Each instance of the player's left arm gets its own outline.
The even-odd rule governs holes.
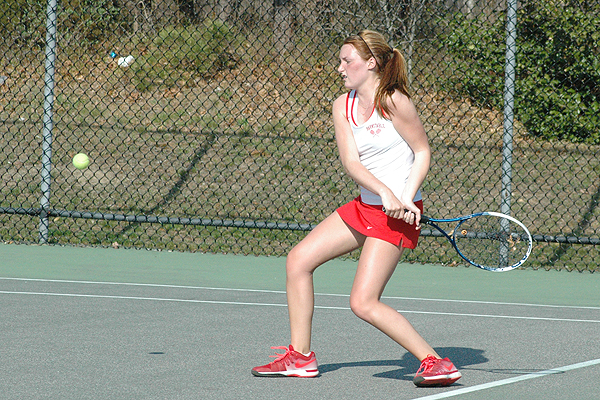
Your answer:
[[[416,222],[418,227],[420,220],[420,211],[413,203],[414,197],[424,181],[430,167],[431,157],[431,151],[426,133],[415,106],[409,98],[398,91],[396,91],[392,97],[393,102],[388,103],[392,112],[391,120],[395,128],[411,148],[415,157],[411,172],[408,178],[400,200],[410,212],[404,213],[404,220],[411,224]]]

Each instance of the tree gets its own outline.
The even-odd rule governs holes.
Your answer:
[[[600,24],[600,10],[598,5],[586,7],[587,2],[578,0],[523,0],[518,11],[518,44],[515,95],[517,101],[515,115],[525,126],[530,134],[549,140],[566,140],[600,145],[600,133],[597,128],[600,124],[600,54],[597,44],[600,36],[597,28]],[[453,58],[453,65],[458,73],[450,75],[444,85],[451,91],[470,98],[477,104],[500,109],[503,102],[505,44],[505,25],[502,18],[486,18],[484,14],[472,20],[455,14],[442,38],[442,44]]]
[[[132,26],[134,33],[139,31],[146,32],[161,28],[166,25],[177,22],[180,18],[180,7],[175,0],[122,0],[122,9],[126,10],[129,17],[132,21]]]

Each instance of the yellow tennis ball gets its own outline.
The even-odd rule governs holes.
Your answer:
[[[72,162],[75,167],[76,168],[81,170],[86,168],[89,165],[90,161],[89,157],[85,154],[81,153],[75,155]]]

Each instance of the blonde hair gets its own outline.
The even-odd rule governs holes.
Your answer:
[[[344,44],[349,44],[356,48],[357,52],[364,60],[368,60],[372,57],[375,59],[380,80],[375,96],[375,103],[378,113],[383,116],[392,114],[389,105],[390,101],[393,105],[392,94],[397,90],[409,98],[407,69],[405,59],[399,50],[391,47],[380,33],[368,30],[363,30],[359,34],[351,36],[345,39]]]

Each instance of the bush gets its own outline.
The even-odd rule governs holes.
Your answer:
[[[176,86],[178,81],[183,80],[189,83],[196,77],[208,77],[219,71],[235,67],[236,61],[230,49],[233,48],[234,34],[231,28],[222,21],[207,21],[199,26],[177,27],[166,27],[159,31],[149,44],[146,51],[137,58],[133,67],[135,84],[137,89],[143,91],[158,85],[162,85],[167,87]]]
[[[119,24],[123,22],[120,10],[112,0],[66,0],[58,1],[57,14],[57,24],[59,32],[61,38],[66,38],[85,46],[95,45],[118,30]],[[45,44],[46,26],[46,14],[47,0],[2,0],[0,4],[0,24],[3,34],[0,40],[0,44],[7,48],[23,48],[32,47],[43,48]]]
[[[0,45],[3,51],[29,46],[34,46],[38,48],[43,48],[45,35],[45,1],[39,0],[7,0],[5,1],[0,1],[0,29],[2,29],[2,35],[0,35]]]
[[[599,7],[587,8],[577,0],[564,1],[550,0],[524,1],[518,12],[516,99],[515,114],[532,135],[549,140],[559,139],[600,145],[599,119],[600,105],[600,51],[597,45],[600,38],[600,12]],[[501,109],[503,102],[505,50],[505,21],[501,19],[491,22],[483,16],[473,20],[460,15],[449,23],[448,34],[443,37],[443,42],[456,63],[458,73],[448,78],[445,87],[470,98],[478,104]]]
[[[120,25],[126,25],[122,11],[113,0],[70,0],[62,3],[62,9],[59,15],[60,19],[59,28],[62,32],[62,34],[79,41],[86,45],[93,45],[101,42],[106,38],[122,29]]]

